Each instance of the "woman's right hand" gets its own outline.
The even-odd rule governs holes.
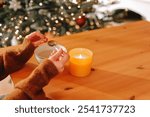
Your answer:
[[[56,67],[59,73],[62,72],[63,72],[65,63],[69,60],[69,55],[61,49],[60,49],[57,51],[48,58]]]

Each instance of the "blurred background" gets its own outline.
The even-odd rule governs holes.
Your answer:
[[[47,35],[54,37],[58,36],[69,35],[80,32],[98,29],[111,27],[116,26],[123,25],[127,23],[136,21],[145,20],[150,21],[150,0],[0,0],[0,47],[5,47],[22,43],[23,40],[26,35],[34,31],[39,31]]]

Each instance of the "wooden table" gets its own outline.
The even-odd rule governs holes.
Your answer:
[[[52,97],[54,99],[114,99],[150,99],[150,23],[143,21],[132,23],[122,26],[109,28],[90,31],[85,32],[69,36],[65,36],[54,39],[59,43],[65,46],[69,50],[73,48],[79,47],[83,47],[91,49],[94,53],[94,57],[93,66],[91,74],[87,77],[81,78],[74,77],[69,74],[67,67],[63,73],[52,79],[50,83],[44,88],[45,92],[48,97]],[[37,62],[33,56],[26,65],[23,69],[11,75],[15,83],[28,76],[31,71],[37,66]]]

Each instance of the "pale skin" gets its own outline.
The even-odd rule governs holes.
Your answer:
[[[52,62],[53,62],[53,63],[56,67],[59,72],[63,72],[65,63],[68,61],[69,57],[69,55],[61,49],[58,50],[51,55],[48,59]],[[39,32],[34,32],[30,34],[25,37],[25,38],[30,40],[35,47],[37,47],[42,44],[48,41],[48,40],[44,35]]]

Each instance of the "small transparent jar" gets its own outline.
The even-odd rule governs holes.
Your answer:
[[[67,49],[63,46],[59,44],[58,44],[54,41],[48,41],[50,42],[41,45],[37,48],[36,49],[34,52],[35,57],[38,62],[39,63],[43,62],[43,60],[47,58],[51,55],[53,55],[51,54],[55,51],[58,51],[61,47],[63,51],[67,52]]]

